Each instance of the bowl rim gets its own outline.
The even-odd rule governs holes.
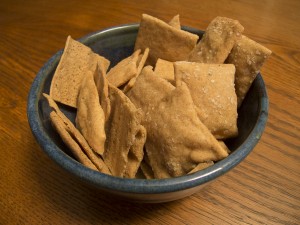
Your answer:
[[[60,50],[50,58],[43,66],[37,74],[33,82],[28,96],[27,111],[27,116],[31,130],[37,141],[46,154],[64,169],[85,181],[99,188],[117,192],[148,194],[154,194],[172,192],[193,188],[200,185],[208,182],[222,175],[230,170],[240,163],[253,149],[258,142],[263,132],[267,122],[269,102],[263,79],[260,73],[256,76],[256,81],[259,86],[261,98],[259,104],[259,116],[257,122],[244,143],[240,146],[226,158],[205,169],[192,174],[185,175],[180,177],[161,179],[137,179],[121,178],[108,175],[95,171],[86,167],[68,155],[55,144],[44,130],[39,113],[38,105],[44,83],[50,71],[58,62],[63,50]],[[90,39],[95,38],[108,32],[125,32],[129,30],[137,30],[140,24],[123,24],[125,25],[116,26],[97,31],[89,34],[79,39],[82,42],[86,42]],[[196,31],[203,33],[203,31],[185,26],[182,26],[183,29],[191,32]]]

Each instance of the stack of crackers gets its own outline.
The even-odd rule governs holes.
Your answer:
[[[223,17],[217,17],[209,24],[202,38],[181,29],[178,14],[168,23],[143,13],[133,54],[121,61],[111,69],[109,60],[95,53],[88,47],[68,37],[63,54],[53,77],[49,94],[44,94],[51,108],[50,117],[53,126],[78,161],[90,168],[110,175],[126,178],[135,178],[160,179],[180,176],[206,168],[227,157],[230,152],[223,140],[238,136],[237,119],[238,115],[237,111],[252,83],[271,51],[242,34],[244,28],[238,21]],[[61,112],[56,102],[75,108],[77,108],[75,125]]]

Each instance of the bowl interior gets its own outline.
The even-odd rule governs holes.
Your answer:
[[[28,99],[28,119],[33,133],[39,143],[45,152],[61,166],[82,179],[100,188],[114,192],[140,193],[141,195],[174,192],[186,189],[192,189],[197,186],[207,182],[223,174],[235,166],[247,156],[257,143],[263,131],[267,119],[268,105],[268,100],[263,80],[260,74],[256,78],[238,112],[238,123],[239,133],[238,137],[225,141],[232,152],[227,158],[204,170],[197,173],[176,178],[158,180],[128,179],[118,178],[95,172],[83,166],[73,159],[72,155],[61,139],[52,127],[49,118],[50,108],[41,93],[49,93],[51,81],[57,65],[62,53],[60,49],[44,66],[38,74],[32,86]],[[79,40],[91,48],[94,52],[98,53],[111,61],[111,67],[124,58],[130,55],[133,51],[134,45],[138,30],[138,24],[134,24],[111,28],[85,36]],[[59,104],[60,109],[64,112],[71,121],[75,120],[76,111],[72,108]],[[183,29],[198,35],[203,36],[203,31],[185,27]]]

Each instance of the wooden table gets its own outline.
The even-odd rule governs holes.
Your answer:
[[[1,0],[0,5],[0,161],[0,224],[188,224],[300,224],[300,64],[300,1],[296,0],[260,1],[247,1],[243,0],[231,1],[192,0],[176,1],[167,0],[163,1],[90,1],[47,0],[33,1]],[[145,205],[113,200],[80,183],[57,165],[42,151],[31,133],[27,120],[26,112],[27,96],[32,82],[40,68],[55,52],[64,47],[66,37],[70,34],[75,39],[92,32],[121,24],[139,22],[142,13],[147,13],[167,21],[176,14],[181,14],[181,24],[205,30],[210,20],[219,15],[238,19],[245,28],[244,34],[271,49],[274,52],[261,71],[265,80],[270,100],[269,118],[266,129],[259,143],[251,154],[239,165],[228,173],[190,197],[169,203]]]

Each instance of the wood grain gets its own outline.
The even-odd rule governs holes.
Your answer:
[[[300,224],[300,61],[300,0],[283,0],[271,1],[263,0],[247,1],[243,0],[229,1],[194,0],[176,1],[123,1],[119,0],[105,1],[60,1],[56,0],[50,1],[42,0],[38,1],[2,0],[0,4],[0,160],[0,224]],[[147,13],[167,21],[176,14],[180,14],[182,24],[204,30],[210,21],[218,15],[238,19],[245,28],[245,34],[269,48],[274,52],[261,71],[265,80],[270,100],[269,118],[266,129],[258,145],[245,161],[228,173],[190,197],[174,202],[151,205],[129,203],[111,199],[83,184],[59,167],[42,152],[31,133],[27,120],[26,112],[27,96],[32,82],[38,71],[51,56],[64,46],[67,35],[77,38],[98,30],[121,24],[139,22],[142,13]]]

